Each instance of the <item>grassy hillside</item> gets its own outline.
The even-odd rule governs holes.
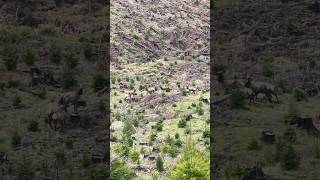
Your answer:
[[[213,81],[215,87],[216,99],[230,97],[216,104],[215,112],[214,131],[215,140],[213,154],[216,170],[215,175],[217,179],[231,179],[254,178],[252,174],[255,170],[264,171],[256,177],[268,179],[312,179],[319,178],[319,135],[318,131],[319,127],[318,110],[319,99],[318,95],[319,69],[318,59],[319,53],[319,36],[317,32],[320,26],[319,15],[317,11],[317,4],[313,1],[274,1],[217,1],[213,15],[214,21],[213,46],[213,70],[215,74]],[[262,91],[252,103],[247,95],[254,90],[254,86],[246,84],[249,89],[245,89],[245,83],[251,78],[253,84],[264,84],[268,87],[275,87],[271,102],[267,99],[271,91]],[[265,143],[262,137],[265,130],[271,130],[275,138],[274,143]],[[304,116],[312,118],[312,122],[307,127]],[[280,102],[277,104],[275,94],[279,97]]]
[[[86,1],[45,1],[41,0],[13,1],[6,1],[0,0],[0,7],[0,63],[0,82],[1,86],[0,105],[0,130],[0,169],[5,170],[0,175],[0,179],[102,179],[105,173],[105,168],[102,162],[106,142],[103,138],[105,134],[105,111],[104,107],[105,95],[98,97],[93,86],[98,89],[103,88],[106,80],[100,78],[98,83],[93,79],[99,74],[103,74],[102,68],[105,63],[106,31],[107,8],[103,1],[93,1],[90,7]],[[80,98],[88,105],[79,108],[77,113],[73,112],[73,106],[69,107],[65,117],[66,124],[62,127],[58,126],[56,131],[48,125],[48,109],[55,106],[64,94],[73,92],[81,86],[83,87],[83,94]],[[30,72],[35,66],[43,73],[33,79]],[[57,82],[50,81],[48,77],[44,77],[45,72]],[[78,115],[79,119],[70,117]],[[40,77],[40,81],[36,80]]]
[[[204,154],[205,158],[209,159],[209,106],[205,99],[209,99],[209,1],[200,1],[199,4],[185,1],[181,2],[165,1],[128,1],[113,1],[111,8],[111,50],[112,54],[111,67],[111,109],[112,113],[111,138],[111,157],[113,161],[117,159],[123,161],[134,174],[133,179],[168,178],[174,168],[180,161],[185,148],[186,141],[191,138],[196,145],[196,149]],[[159,165],[159,161],[163,161],[163,168]],[[208,169],[202,168],[204,172],[209,173]],[[209,168],[208,160],[205,168]],[[202,178],[209,178],[203,174]]]

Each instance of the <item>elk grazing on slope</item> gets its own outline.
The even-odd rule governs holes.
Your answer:
[[[252,79],[250,78],[248,78],[246,84],[245,82],[245,87],[250,88],[253,92],[256,100],[257,98],[257,97],[260,93],[265,95],[268,98],[269,102],[273,103],[273,99],[272,101],[273,96],[275,97],[278,103],[279,103],[279,100],[277,95],[275,86],[272,85],[268,83],[262,82],[252,82]]]
[[[62,98],[61,98],[58,103],[48,107],[48,113],[47,111],[48,118],[48,122],[51,128],[55,130],[56,132],[57,126],[59,123],[62,129],[63,128],[65,124],[65,120],[68,116],[67,111],[67,105]]]
[[[75,91],[66,93],[62,95],[63,102],[65,103],[68,108],[69,104],[73,105],[74,107],[74,113],[75,113],[79,112],[77,111],[77,107],[79,106],[80,101],[79,101],[81,96],[83,93],[83,88],[81,87]],[[81,103],[84,105],[85,107],[85,103]]]

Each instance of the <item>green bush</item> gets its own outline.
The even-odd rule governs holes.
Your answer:
[[[116,159],[112,161],[111,160],[110,167],[110,180],[130,180],[134,178],[134,172],[123,162],[117,159]]]
[[[294,91],[294,97],[296,100],[297,101],[302,101],[306,99],[307,98],[307,94],[304,90],[299,88],[295,88]]]
[[[184,119],[180,119],[178,123],[178,128],[185,128],[187,124],[187,121]]]
[[[101,113],[105,112],[106,108],[106,105],[103,100],[100,100],[98,105],[99,109],[99,110]]]
[[[248,150],[260,150],[261,148],[261,146],[260,146],[258,141],[256,139],[252,139],[249,143],[247,147]]]
[[[20,96],[16,95],[13,97],[13,100],[12,105],[15,107],[19,107],[20,106],[22,101]]]
[[[16,178],[19,180],[33,180],[35,176],[35,169],[34,171],[32,161],[27,159],[26,156],[23,156],[22,160],[17,162],[16,174]]]
[[[67,149],[72,149],[73,147],[73,141],[71,139],[67,139],[65,142],[65,145]]]
[[[288,109],[284,117],[284,120],[285,124],[291,124],[295,123],[296,119],[297,119],[298,115],[299,114],[294,101],[291,97],[289,100],[289,102]]]
[[[159,172],[165,171],[164,170],[164,163],[161,157],[159,155],[156,160],[156,167]]]
[[[107,81],[103,76],[103,75],[99,73],[100,74],[96,74],[93,79],[93,83],[92,86],[94,90],[94,91],[98,92],[96,91],[102,90],[105,86],[106,88],[107,82]]]
[[[210,130],[208,128],[204,130],[202,137],[205,138],[210,138]]]
[[[156,130],[158,131],[162,131],[163,127],[163,125],[162,121],[158,121],[156,125]]]
[[[2,59],[7,70],[10,71],[16,70],[18,62],[17,51],[17,49],[13,47],[10,46],[5,48],[1,51],[1,59]]]
[[[263,63],[262,68],[262,72],[263,76],[268,77],[272,77],[274,73],[273,74],[273,69],[272,71],[273,67],[272,64],[269,62],[267,61]]]
[[[56,45],[52,44],[49,49],[49,59],[52,63],[56,64],[60,64],[62,57],[62,50],[58,47]]]
[[[16,132],[15,132],[12,137],[11,140],[11,145],[14,147],[16,147],[21,144],[21,136]]]
[[[181,88],[180,91],[181,89],[182,96],[187,96],[187,92],[185,88]]]
[[[281,167],[285,170],[292,170],[297,168],[300,164],[300,158],[299,156],[292,145],[290,144],[284,147],[281,155],[280,160]]]
[[[132,159],[133,162],[138,162],[139,160],[140,153],[138,151],[132,150],[131,151],[129,155],[130,159]]]
[[[233,91],[231,95],[231,101],[234,108],[244,108],[246,104],[246,101],[245,94],[238,89],[237,89],[233,90]]]
[[[283,135],[284,140],[285,140],[290,143],[292,143],[296,142],[297,137],[296,133],[294,129],[289,127],[290,128],[287,128]]]
[[[67,66],[71,69],[72,69],[76,68],[78,64],[78,60],[73,53],[70,52],[65,55],[65,60],[66,66]]]
[[[220,73],[225,71],[225,66],[221,64],[214,63],[211,67],[212,72],[215,76],[216,75]]]
[[[28,128],[28,130],[34,132],[39,131],[39,123],[37,121],[33,120],[29,123]]]
[[[83,54],[86,60],[91,61],[93,58],[93,54],[94,56],[92,48],[89,44],[85,44],[85,45],[83,49]]]
[[[183,152],[182,157],[178,163],[168,175],[168,179],[173,180],[180,180],[182,176],[183,178],[184,179],[198,179],[205,180],[210,179],[210,161],[209,157],[200,152],[196,149],[194,144],[188,142]]]
[[[24,62],[27,66],[30,66],[34,64],[36,60],[36,57],[34,53],[31,49],[28,49],[22,57],[22,58]]]
[[[68,89],[76,85],[77,83],[77,82],[74,78],[74,76],[72,70],[68,67],[67,66],[63,68],[62,77],[62,84],[65,89]]]

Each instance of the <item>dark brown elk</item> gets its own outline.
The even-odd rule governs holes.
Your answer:
[[[267,98],[269,101],[269,102],[273,103],[273,97],[275,97],[277,102],[279,103],[278,95],[277,95],[275,86],[272,85],[268,83],[262,82],[252,82],[252,79],[250,78],[248,78],[246,84],[245,82],[245,87],[250,88],[253,92],[256,100],[259,94],[264,94]]]

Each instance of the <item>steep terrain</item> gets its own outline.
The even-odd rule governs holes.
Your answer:
[[[0,7],[0,94],[0,170],[1,168],[0,179],[105,179],[106,168],[103,164],[106,141],[105,136],[106,130],[105,105],[106,95],[98,96],[96,92],[104,87],[106,80],[103,76],[104,65],[106,61],[105,57],[108,11],[104,1],[92,0],[90,5],[88,1],[30,0],[22,1],[0,0]],[[82,105],[75,112],[71,103],[65,112],[58,113],[53,111],[62,97],[77,91],[81,86],[84,90],[77,104]],[[58,125],[56,130],[47,123],[53,118],[52,126],[57,119]],[[61,126],[60,117],[65,120],[65,125]]]
[[[264,1],[217,1],[213,14],[213,23],[212,50],[213,58],[212,71],[215,75],[213,81],[215,88],[214,129],[213,156],[215,160],[215,175],[217,179],[253,179],[257,178],[274,179],[316,179],[320,177],[319,168],[319,106],[320,100],[318,94],[319,90],[320,70],[319,62],[320,42],[319,30],[320,26],[319,4],[314,1],[282,1],[278,0]],[[275,95],[279,97],[280,102],[277,103]],[[270,132],[263,135],[266,130]]]
[[[136,1],[132,0],[120,1],[116,0],[111,2],[111,84],[111,109],[112,113],[111,136],[111,161],[120,160],[126,162],[129,168],[133,170],[135,179],[153,179],[157,178],[164,179],[170,175],[171,171],[180,160],[187,140],[196,143],[196,147],[208,160],[209,154],[209,80],[209,1],[199,1],[199,3],[190,1],[171,1],[167,0],[155,1]],[[207,173],[202,178],[207,179],[209,174],[209,161],[206,161],[206,166],[201,169]],[[163,169],[161,166],[159,162],[163,162]]]

